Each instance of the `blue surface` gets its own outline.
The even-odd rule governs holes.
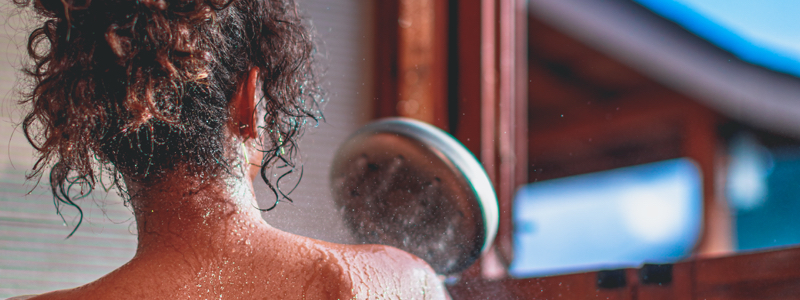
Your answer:
[[[511,275],[517,277],[544,276],[610,268],[633,267],[646,262],[659,263],[674,262],[690,253],[699,236],[702,217],[702,205],[701,176],[697,167],[689,159],[676,159],[654,163],[528,184],[520,189],[516,195],[513,209],[515,258],[509,269]]]
[[[795,147],[789,151],[775,153],[775,161],[774,168],[767,178],[767,196],[764,202],[757,206],[739,209],[736,214],[737,250],[743,251],[786,246],[800,244],[800,183],[800,155]]]
[[[800,1],[788,0],[755,1],[750,0],[633,0],[645,7],[675,22],[690,31],[741,58],[742,60],[778,71],[800,76],[800,17]]]

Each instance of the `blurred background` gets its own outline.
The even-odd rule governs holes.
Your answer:
[[[669,264],[671,283],[651,288],[663,299],[710,297],[727,298],[766,288],[748,283],[769,279],[784,296],[798,292],[794,245],[800,244],[800,51],[800,3],[794,1],[694,0],[297,0],[317,32],[329,96],[323,110],[328,121],[308,130],[301,144],[305,173],[291,203],[283,203],[263,216],[271,225],[295,233],[334,242],[352,242],[329,196],[327,174],[334,149],[356,128],[378,117],[403,116],[423,120],[450,132],[480,159],[494,183],[500,201],[501,223],[495,246],[450,289],[456,299],[563,297],[574,299],[601,296],[616,299],[649,292],[647,286],[632,291],[630,282],[643,282],[642,264]],[[75,224],[74,212],[67,210],[65,222],[56,214],[47,184],[24,181],[33,161],[31,149],[17,127],[22,112],[16,105],[26,32],[35,24],[28,14],[6,3],[0,33],[0,93],[3,97],[0,149],[0,297],[78,286],[109,272],[132,257],[136,239],[131,212],[114,192],[97,191],[82,203],[87,217],[75,236],[64,240]],[[622,289],[605,289],[598,284],[603,270],[622,270]],[[273,201],[262,185],[258,196],[263,205]],[[767,265],[758,273],[745,268]]]

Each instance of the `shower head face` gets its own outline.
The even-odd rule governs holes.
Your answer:
[[[452,159],[453,152],[425,140],[432,138],[442,138],[399,129],[407,123],[390,123],[394,128],[372,124],[359,131],[341,146],[335,157],[331,172],[331,187],[335,201],[342,211],[347,225],[354,237],[361,243],[390,245],[407,251],[425,260],[440,274],[454,274],[464,270],[476,260],[493,237],[491,222],[497,220],[487,216],[481,195],[477,193],[469,175],[462,172],[465,168],[459,165],[459,159]],[[496,198],[484,197],[491,201],[496,209]],[[420,128],[427,130],[439,130],[427,125]],[[469,159],[475,159],[467,152]]]

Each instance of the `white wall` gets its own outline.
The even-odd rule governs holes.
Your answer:
[[[304,157],[305,167],[303,178],[295,193],[291,195],[295,203],[280,203],[275,210],[263,214],[266,220],[274,226],[293,233],[334,242],[351,242],[350,236],[345,230],[339,214],[333,207],[328,182],[328,173],[333,155],[342,141],[359,127],[371,119],[372,113],[370,97],[372,84],[371,80],[372,20],[367,18],[371,13],[371,1],[347,0],[301,0],[300,5],[305,9],[322,40],[321,51],[325,57],[322,62],[327,66],[325,79],[328,83],[329,101],[323,110],[327,122],[308,130],[300,145],[300,150]],[[274,201],[274,196],[270,196],[265,185],[261,183],[256,186],[260,200]],[[260,202],[261,207],[268,207],[266,202]]]

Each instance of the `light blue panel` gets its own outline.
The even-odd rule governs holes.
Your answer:
[[[700,171],[691,160],[682,158],[642,165],[534,183],[524,186],[516,195],[513,209],[515,258],[510,267],[511,276],[519,277],[544,276],[610,268],[633,267],[646,262],[660,263],[673,262],[689,254],[698,239],[702,221],[702,188]]]

